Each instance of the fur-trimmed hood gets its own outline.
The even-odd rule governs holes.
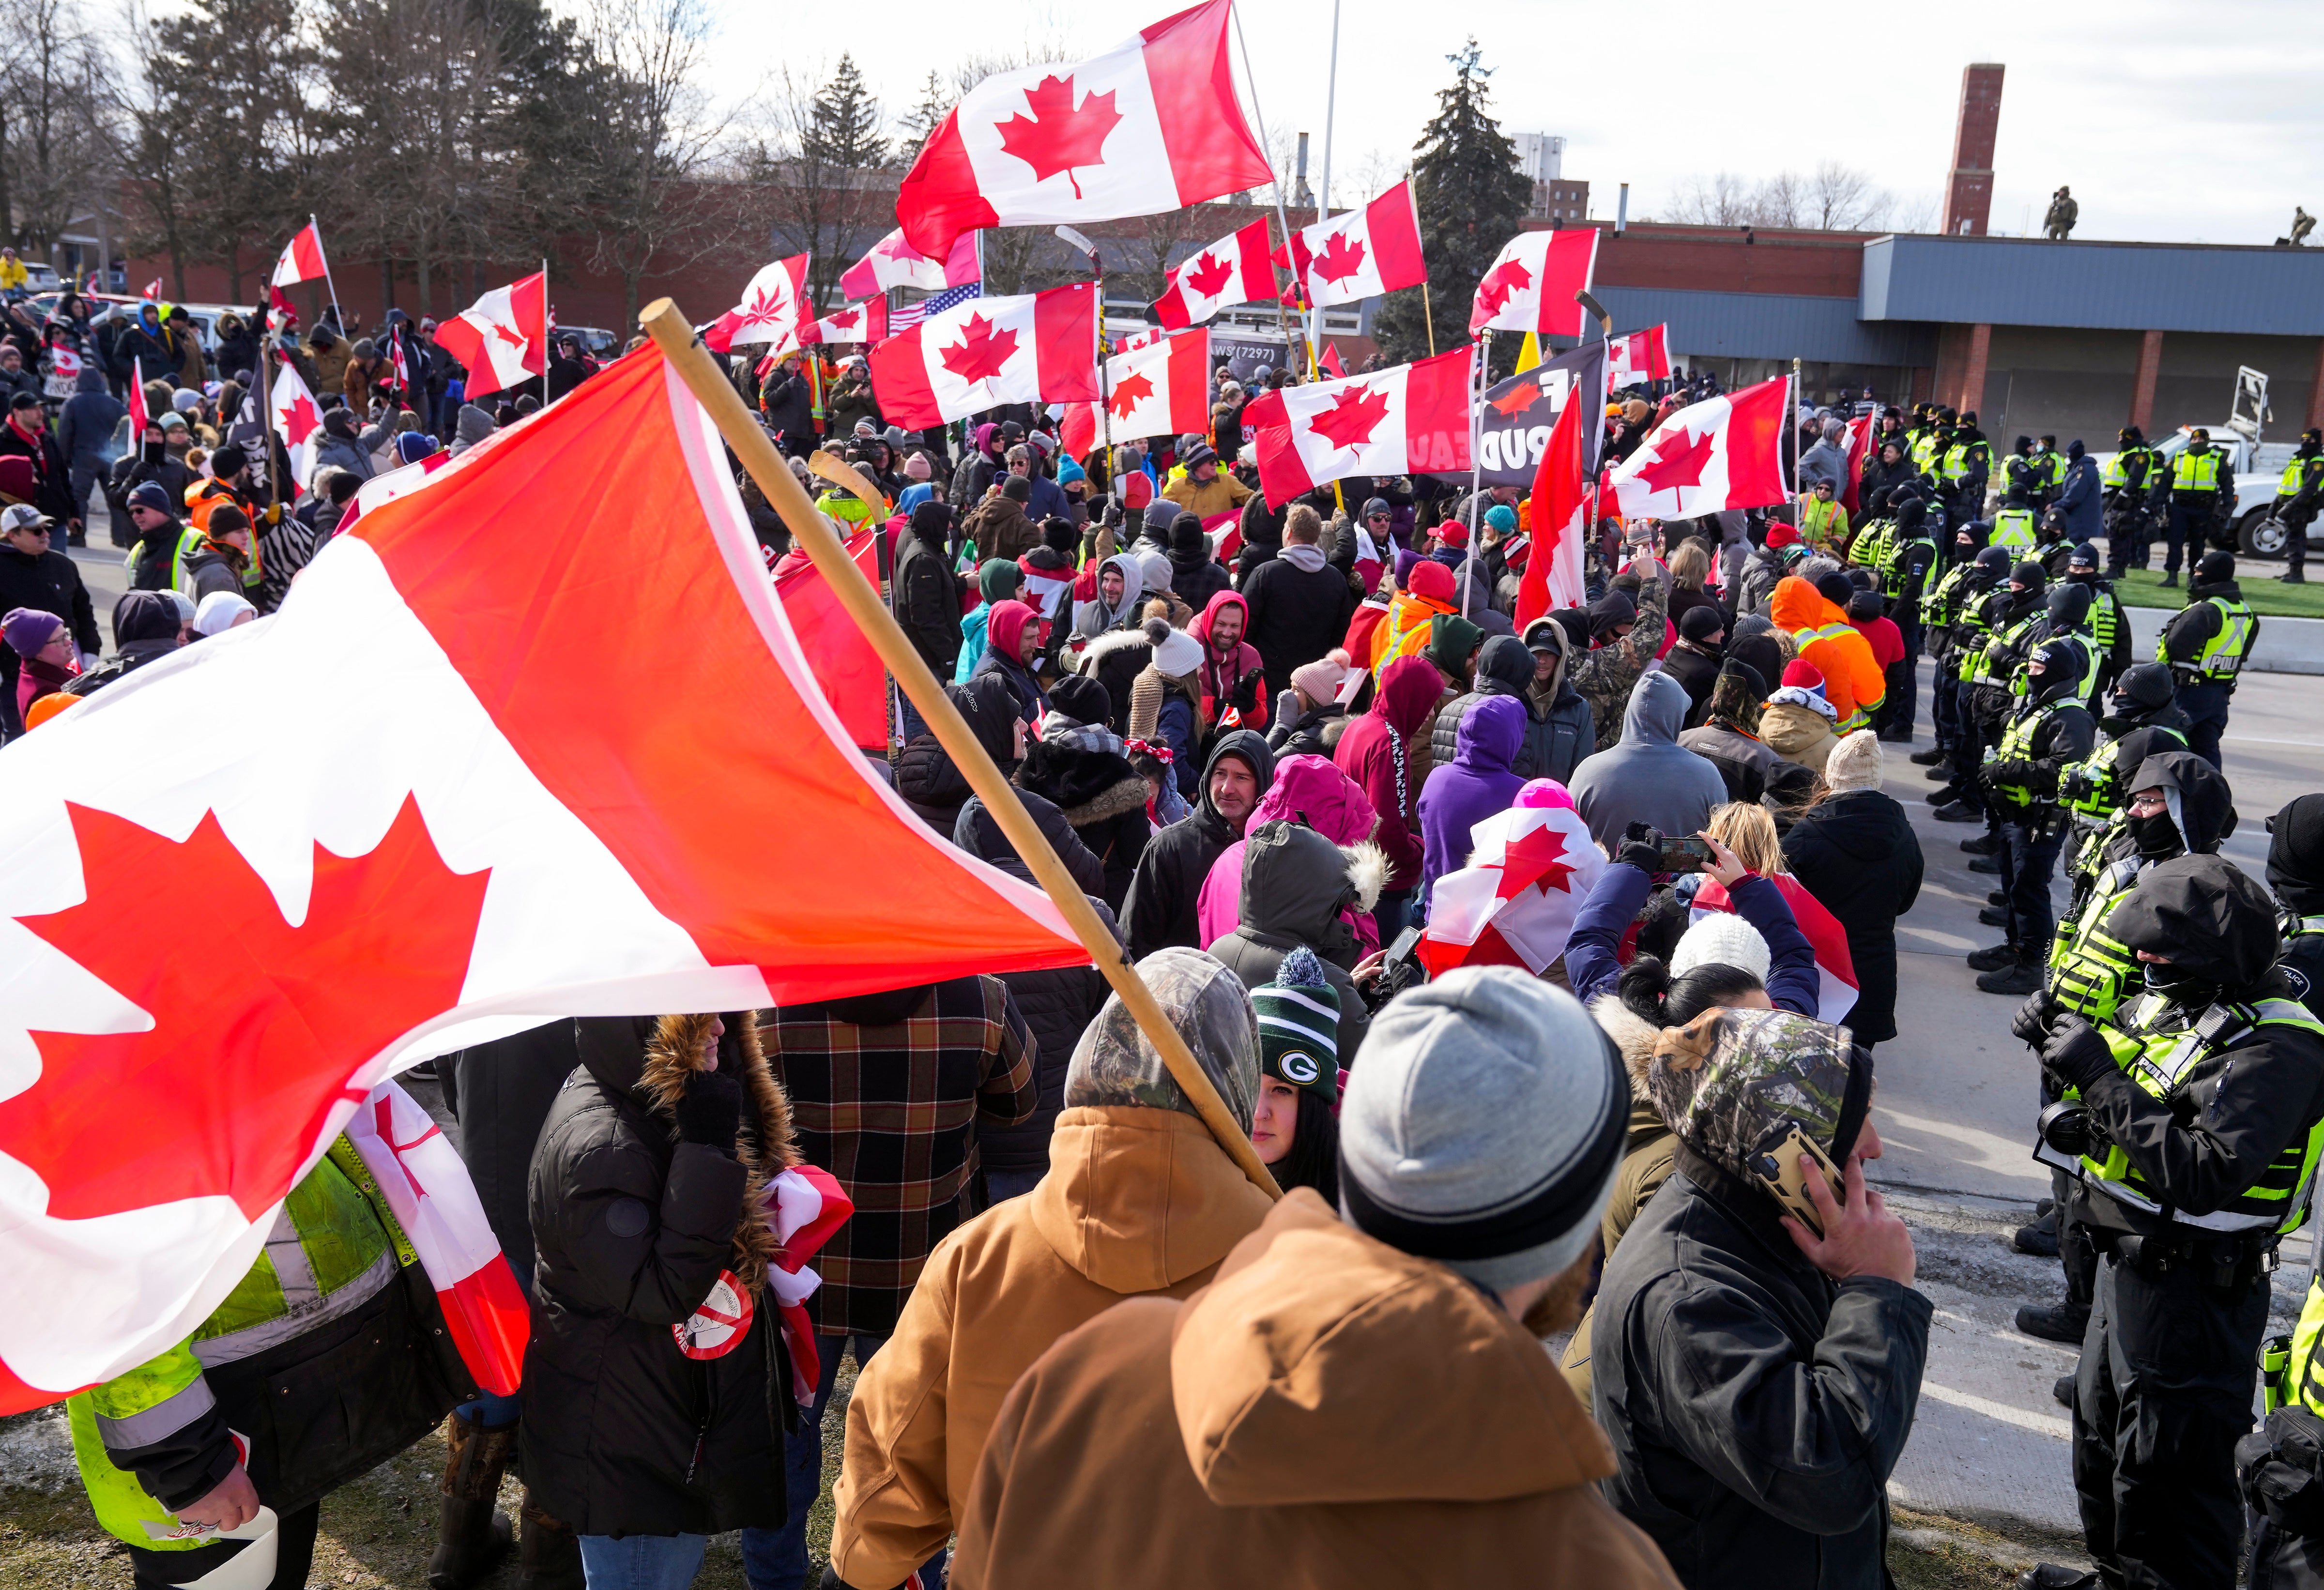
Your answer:
[[[1123,754],[1045,738],[1030,744],[1014,782],[1047,799],[1077,827],[1144,808],[1150,791]]]
[[[744,1217],[734,1233],[733,1269],[753,1290],[761,1287],[778,1244],[765,1216],[771,1206],[770,1178],[799,1163],[787,1096],[774,1077],[762,1049],[756,1012],[724,1012],[726,1031],[717,1045],[719,1068],[739,1070],[745,1090],[745,1109],[736,1151],[748,1174]],[[630,1094],[669,1124],[672,1142],[677,1140],[675,1109],[691,1075],[701,1068],[703,1053],[717,1013],[659,1016],[644,1048],[639,1076]]]
[[[1097,665],[1109,656],[1134,650],[1149,652],[1152,645],[1140,628],[1111,630],[1093,639],[1083,652],[1075,670],[1095,678]]]
[[[1670,1132],[1655,1111],[1647,1086],[1648,1072],[1663,1031],[1624,1005],[1617,993],[1601,993],[1589,1003],[1589,1012],[1619,1050],[1631,1084],[1632,1106],[1625,1151],[1628,1154]]]

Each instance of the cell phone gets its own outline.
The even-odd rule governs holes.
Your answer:
[[[1383,958],[1383,972],[1391,972],[1408,962],[1412,957],[1422,937],[1422,928],[1416,926],[1406,926],[1392,943]]]
[[[1827,1152],[1817,1144],[1796,1121],[1784,1121],[1746,1160],[1753,1175],[1775,1198],[1779,1205],[1820,1237],[1824,1234],[1817,1209],[1805,1188],[1805,1179],[1801,1161],[1803,1155],[1818,1166],[1836,1200],[1842,1196],[1842,1173]]]
[[[1708,842],[1700,838],[1665,839],[1658,854],[1656,870],[1663,873],[1682,874],[1701,872],[1716,859]]]

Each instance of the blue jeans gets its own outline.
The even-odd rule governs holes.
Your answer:
[[[483,1429],[494,1430],[509,1428],[519,1422],[521,1408],[521,1398],[516,1395],[502,1396],[486,1391],[475,1400],[459,1405],[454,1411],[463,1418],[476,1422]]]
[[[687,1590],[697,1574],[704,1557],[707,1536],[701,1534],[669,1535],[583,1536],[579,1541],[588,1590]]]
[[[752,1590],[804,1590],[811,1565],[807,1542],[807,1519],[820,1494],[823,1463],[822,1424],[835,1382],[840,1361],[852,1340],[859,1367],[867,1364],[888,1340],[884,1337],[817,1335],[820,1375],[814,1409],[801,1411],[801,1430],[785,1442],[787,1521],[780,1529],[746,1529],[741,1532],[745,1576]],[[940,1549],[922,1571],[927,1590],[941,1590],[947,1553]]]

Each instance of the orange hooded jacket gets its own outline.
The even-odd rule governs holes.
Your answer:
[[[1820,670],[1825,679],[1827,698],[1839,715],[1834,732],[1843,735],[1868,724],[1885,698],[1886,680],[1865,638],[1848,623],[1846,614],[1802,577],[1790,575],[1778,582],[1771,596],[1769,614],[1774,624],[1794,633],[1799,642],[1799,655]]]

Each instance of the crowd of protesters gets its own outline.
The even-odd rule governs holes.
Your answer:
[[[886,424],[861,360],[734,358],[732,375],[802,476],[812,449],[839,450],[881,500],[816,487],[838,529],[884,533],[894,616],[1077,886],[1092,900],[1286,1197],[1255,1188],[1093,967],[981,975],[778,1010],[560,1022],[438,1062],[460,1148],[535,1313],[521,1395],[464,1395],[446,1378],[376,1376],[343,1391],[344,1418],[384,1440],[444,1418],[448,1448],[431,1586],[466,1590],[513,1545],[531,1590],[680,1590],[715,1534],[736,1529],[752,1590],[810,1584],[809,1511],[835,1474],[822,1585],[1454,1582],[1870,1585],[1886,1583],[1887,1483],[1912,1428],[1932,1319],[1908,1230],[1868,1187],[1876,1050],[1898,1036],[1896,922],[1920,893],[1923,860],[1883,747],[1923,739],[1941,819],[1969,821],[2004,943],[1970,957],[2037,1055],[2059,1197],[2021,1242],[2064,1256],[2067,1299],[2044,1334],[2089,1344],[2070,1401],[2089,1548],[2107,1585],[2230,1583],[2236,1489],[2268,1269],[2324,1139],[2324,1034],[2283,966],[2324,933],[2324,816],[2289,808],[2266,892],[2212,853],[2231,821],[2216,734],[2255,628],[2222,554],[2203,555],[2157,661],[2137,662],[2091,532],[2167,519],[2170,499],[2027,444],[1998,461],[1969,413],[1800,413],[1796,501],[1688,521],[1600,521],[1589,540],[1585,602],[1516,622],[1536,528],[1523,493],[1424,476],[1344,479],[1280,504],[1260,490],[1242,413],[1289,372],[1217,373],[1211,429],[1067,457],[1047,414],[1025,405],[927,432]],[[365,478],[519,418],[466,402],[426,322],[267,332],[325,400],[325,467],[303,494],[251,485],[263,433],[238,430],[256,346],[242,324],[152,381],[147,430],[101,478],[134,575],[104,653],[86,589],[48,538],[87,519],[75,439],[105,430],[124,342],[170,360],[173,321],[153,307],[62,330],[89,351],[52,436],[50,393],[25,388],[0,440],[11,723],[271,610]],[[1547,970],[1473,963],[1431,977],[1416,948],[1485,826],[1521,805],[1570,807],[1605,856]],[[215,1404],[174,1424],[109,1385],[81,1456],[183,1519],[232,1528],[266,1501],[281,1519],[277,1585],[302,1584],[329,1466],[254,1488]],[[855,1208],[817,1254],[811,1367],[774,1335],[763,1210],[769,1178],[802,1161],[830,1172]],[[1019,879],[1032,874],[953,753],[906,704],[879,772],[934,836]],[[686,1347],[715,1287],[762,1301],[717,1354]],[[133,1552],[141,1584],[190,1585],[227,1543]],[[1618,458],[1692,393],[1610,403],[1605,443]],[[790,550],[782,520],[737,476],[770,565]],[[2275,1218],[2228,1226],[2181,1220],[2273,1197]],[[514,1525],[493,1506],[507,1472],[527,1484]],[[845,1364],[856,1368],[844,1420],[825,1419]],[[2177,1070],[2133,1072],[2166,1034]],[[2042,1590],[2100,1581],[2044,1566]],[[1925,730],[1915,667],[1936,660]],[[2061,853],[2074,902],[2051,910]]]

